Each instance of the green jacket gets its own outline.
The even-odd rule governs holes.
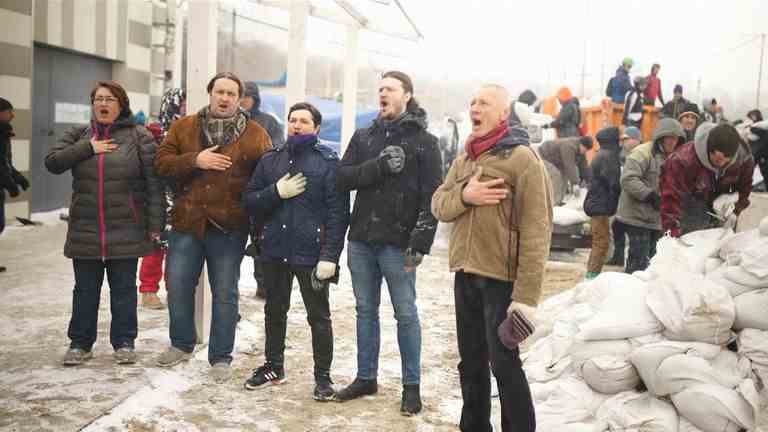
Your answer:
[[[661,231],[660,211],[654,208],[650,199],[652,193],[659,194],[659,177],[662,165],[666,158],[661,147],[661,140],[668,136],[675,136],[679,138],[678,145],[684,143],[685,133],[678,122],[670,118],[664,118],[659,123],[654,133],[653,140],[637,146],[627,157],[621,177],[621,194],[616,218],[625,224],[632,226]]]

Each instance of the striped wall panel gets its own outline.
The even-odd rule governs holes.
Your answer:
[[[21,0],[0,0],[0,50],[3,54],[0,58],[0,96],[10,100],[14,107],[16,117],[12,123],[16,135],[11,142],[14,166],[25,175],[29,177],[30,157],[30,143],[32,132],[32,122],[31,85],[33,54],[33,31],[34,2]],[[14,198],[7,197],[5,202],[6,218],[11,219],[17,216],[29,217],[30,208],[29,203],[30,189]]]

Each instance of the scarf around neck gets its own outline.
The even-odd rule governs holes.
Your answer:
[[[290,154],[294,154],[299,153],[312,146],[318,141],[318,136],[314,134],[301,134],[299,135],[289,136],[286,142],[286,147]]]
[[[509,127],[506,121],[502,121],[498,126],[490,131],[485,135],[481,137],[474,137],[470,136],[467,140],[465,146],[465,150],[471,160],[477,160],[477,158],[497,144],[509,131]]]
[[[225,145],[235,142],[240,136],[246,128],[249,116],[239,109],[232,117],[226,118],[218,118],[211,116],[208,105],[199,112],[202,123],[202,127],[208,146]]]

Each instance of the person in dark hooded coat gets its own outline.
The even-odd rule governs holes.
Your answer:
[[[255,121],[266,130],[271,139],[273,148],[280,148],[285,142],[284,131],[282,126],[275,117],[260,110],[261,104],[260,90],[258,84],[252,81],[244,82],[244,95],[241,101],[241,107],[250,114],[250,118]]]
[[[620,185],[621,164],[620,159],[620,138],[619,129],[615,127],[610,127],[600,130],[596,137],[600,147],[598,152],[591,164],[592,172],[592,178],[584,204],[584,212],[592,218],[591,225],[593,241],[587,268],[587,279],[592,279],[600,273],[605,262],[609,247],[610,229],[609,218],[616,213],[621,190]]]

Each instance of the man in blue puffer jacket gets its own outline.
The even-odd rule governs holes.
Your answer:
[[[322,116],[314,106],[308,103],[297,103],[290,108],[288,119],[288,139],[285,145],[264,155],[255,169],[244,195],[245,206],[250,216],[264,226],[260,236],[261,260],[267,287],[265,310],[265,364],[254,371],[252,377],[245,382],[245,388],[251,390],[268,383],[279,384],[285,381],[284,358],[287,313],[289,309],[293,277],[298,279],[312,334],[315,382],[314,399],[321,401],[331,400],[335,394],[330,376],[330,370],[333,354],[333,342],[329,303],[329,282],[338,276],[337,264],[344,244],[344,238],[349,222],[349,194],[337,192],[336,175],[339,158],[331,148],[318,142],[318,137]]]

